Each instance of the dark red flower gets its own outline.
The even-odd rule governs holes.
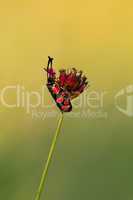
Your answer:
[[[52,65],[53,59],[54,58],[48,57],[48,62],[47,69],[44,70],[47,71],[47,86],[57,105],[63,113],[64,112],[70,112],[72,109],[71,100],[77,97],[83,92],[86,87],[88,83],[86,76],[84,76],[82,71],[78,71],[74,68],[66,70],[67,69],[61,69],[59,72],[59,77],[57,77]]]

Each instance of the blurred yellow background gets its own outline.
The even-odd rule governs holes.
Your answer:
[[[73,1],[67,0],[37,0],[39,1],[31,0],[13,0],[11,1],[1,1],[0,10],[0,91],[4,87],[10,85],[21,85],[30,91],[40,91],[42,86],[46,80],[42,69],[47,63],[47,56],[50,55],[55,58],[55,65],[56,69],[74,66],[85,71],[86,74],[91,82],[91,86],[90,90],[107,91],[112,94],[116,93],[122,88],[133,83],[133,36],[133,15],[132,8],[133,4],[131,0],[124,1],[116,0]],[[109,114],[108,119],[79,119],[66,117],[63,126],[62,135],[59,140],[53,162],[50,169],[46,190],[42,199],[73,200],[89,199],[94,200],[129,200],[133,199],[132,185],[132,169],[133,165],[132,154],[133,149],[132,144],[132,119],[115,110],[112,95],[109,95],[106,101],[106,110]],[[28,116],[23,108],[16,108],[8,109],[0,105],[1,110],[0,115],[1,120],[0,127],[1,132],[0,137],[0,200],[28,200],[33,199],[48,151],[54,131],[56,127],[57,117],[42,119],[33,119],[29,114]],[[45,89],[46,98],[51,102],[51,98]],[[14,100],[13,94],[10,94],[8,101]]]

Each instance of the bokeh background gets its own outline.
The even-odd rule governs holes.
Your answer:
[[[10,1],[4,0],[0,4],[0,90],[9,85],[21,85],[28,91],[40,91],[46,79],[43,72],[42,68],[47,62],[47,55],[54,56],[56,68],[74,66],[85,71],[91,82],[90,91],[107,91],[108,95],[104,99],[104,106],[103,111],[107,112],[107,118],[72,118],[66,115],[63,125],[47,180],[47,184],[42,199],[51,200],[79,200],[83,199],[100,200],[133,200],[133,138],[132,134],[133,122],[133,118],[124,115],[117,110],[114,105],[114,96],[121,89],[133,83],[133,23],[132,1],[114,0],[95,0],[91,1],[85,0],[80,1],[60,0],[31,0],[14,0]],[[0,200],[33,200],[47,156],[55,128],[57,124],[57,116],[44,119],[39,118],[34,118],[29,114],[27,114],[24,108],[7,108],[0,103]],[[16,97],[13,91],[7,94],[6,99],[9,103],[13,103]],[[45,89],[45,97],[50,104],[53,100]],[[45,112],[45,108],[38,108]],[[58,110],[54,106],[51,110]]]

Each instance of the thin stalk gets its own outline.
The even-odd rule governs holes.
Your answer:
[[[35,197],[35,200],[40,200],[44,187],[46,180],[46,176],[47,178],[48,171],[52,158],[55,148],[58,136],[59,136],[60,131],[63,120],[63,115],[62,112],[58,122],[57,128],[55,132],[54,136],[50,149],[46,163],[43,171],[40,183]]]

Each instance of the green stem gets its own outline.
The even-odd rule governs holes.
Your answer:
[[[44,170],[42,174],[41,180],[39,185],[35,199],[36,200],[40,200],[41,195],[43,191],[44,185],[46,181],[46,176],[47,178],[48,170],[50,165],[50,161],[51,162],[54,151],[56,145],[57,139],[58,138],[62,123],[63,119],[63,115],[61,112],[61,115],[59,119],[57,128],[55,132],[55,133],[50,149],[47,160],[45,165]]]

